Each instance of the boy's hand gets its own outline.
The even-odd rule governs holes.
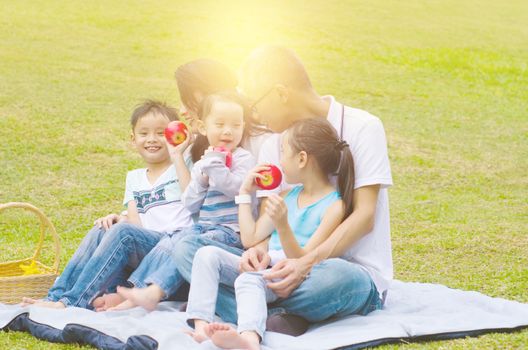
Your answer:
[[[280,228],[288,225],[288,210],[283,198],[275,194],[273,194],[267,197],[265,211],[272,220],[280,234]]]
[[[116,223],[123,221],[122,217],[116,214],[110,214],[106,216],[98,219],[93,224],[100,228],[102,227],[106,230],[107,230]]]
[[[239,265],[239,269],[240,273],[246,272],[259,271],[266,269],[270,265],[271,259],[268,253],[259,249],[252,247],[247,250],[242,254],[241,259]]]
[[[249,171],[239,190],[239,194],[251,194],[255,192],[258,188],[255,181],[256,178],[260,178],[264,180],[265,176],[259,173],[265,170],[269,170],[270,167],[267,165],[258,165]]]
[[[195,138],[193,133],[188,131],[189,130],[185,130],[186,135],[186,139],[180,144],[176,146],[171,145],[170,143],[166,141],[168,151],[172,162],[174,163],[177,157],[183,157],[183,154],[187,149],[194,141]]]

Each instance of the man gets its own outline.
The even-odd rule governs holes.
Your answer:
[[[311,322],[323,321],[329,317],[362,314],[381,308],[393,274],[387,188],[392,185],[392,180],[383,125],[379,119],[364,111],[341,105],[332,96],[321,97],[314,90],[304,67],[293,51],[282,47],[267,46],[255,50],[250,56],[242,70],[241,89],[253,102],[254,111],[260,116],[262,122],[275,132],[281,133],[295,121],[304,118],[327,118],[350,147],[355,162],[354,210],[319,248],[299,259],[286,259],[275,265],[266,277],[270,281],[269,286],[281,299],[269,306],[276,311],[300,317]],[[212,243],[197,237],[190,237],[181,241],[176,253],[180,258],[181,272],[190,281],[192,258],[198,248]],[[265,269],[269,261],[266,240],[243,253],[241,268],[247,271]],[[226,322],[236,321],[236,310],[233,291],[224,286],[219,293],[217,312]],[[259,156],[259,164],[279,164],[280,152],[280,134],[268,139],[262,146]],[[281,326],[276,330],[291,334],[300,334],[306,329],[296,320],[293,329],[288,330]],[[263,198],[261,208],[266,206],[266,197],[270,191],[259,191],[258,196]],[[284,183],[272,192],[279,192],[289,186]]]

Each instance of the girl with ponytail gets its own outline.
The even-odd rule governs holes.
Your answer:
[[[280,161],[286,182],[298,185],[277,195],[269,196],[261,216],[255,221],[252,212],[251,200],[256,189],[255,178],[263,178],[261,171],[269,169],[268,165],[257,166],[249,173],[241,187],[237,201],[239,205],[239,220],[242,243],[246,249],[268,238],[268,258],[262,269],[244,270],[240,263],[241,258],[215,246],[207,246],[199,249],[194,258],[192,270],[192,281],[187,309],[188,323],[196,328],[190,335],[199,342],[210,338],[215,345],[221,348],[259,349],[265,331],[267,314],[267,304],[279,299],[268,286],[263,276],[275,264],[286,258],[298,258],[316,249],[353,210],[352,197],[354,182],[354,168],[352,156],[347,143],[339,139],[335,130],[327,120],[322,118],[310,118],[295,122],[282,136]],[[219,283],[235,287],[238,316],[238,330],[227,324],[213,323]],[[338,192],[331,181],[332,175],[337,175]]]

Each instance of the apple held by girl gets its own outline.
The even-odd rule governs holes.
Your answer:
[[[255,181],[258,187],[264,190],[270,190],[274,189],[280,185],[282,181],[282,174],[280,169],[276,165],[268,165],[269,169],[258,172],[265,177],[263,178],[256,178]]]

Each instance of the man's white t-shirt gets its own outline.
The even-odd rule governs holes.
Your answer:
[[[263,144],[267,139],[273,135],[277,135],[276,134],[269,132],[263,132],[256,135],[253,135],[248,137],[242,142],[241,147],[246,150],[250,152],[255,158],[256,159],[258,159],[259,153],[261,149]]]
[[[136,201],[137,208],[142,226],[147,229],[162,232],[172,232],[179,228],[192,226],[193,222],[191,214],[183,205],[181,198],[181,192],[174,165],[170,165],[166,170],[152,185],[148,179],[146,168],[132,170],[128,172],[126,179],[126,187],[124,201],[125,206],[132,200]]]
[[[388,155],[386,137],[381,120],[365,111],[345,106],[339,103],[331,96],[322,97],[331,103],[327,118],[337,131],[349,145],[354,160],[355,180],[354,189],[366,186],[379,184],[380,188],[376,208],[374,228],[344,254],[343,258],[356,263],[365,268],[373,280],[380,295],[388,288],[393,277],[392,250],[390,236],[388,189],[392,184],[392,179]],[[263,143],[259,155],[258,164],[274,164],[280,167],[280,134],[274,134]],[[294,186],[283,181],[279,187],[270,191],[257,191],[257,197],[265,197],[272,193],[278,193]]]

